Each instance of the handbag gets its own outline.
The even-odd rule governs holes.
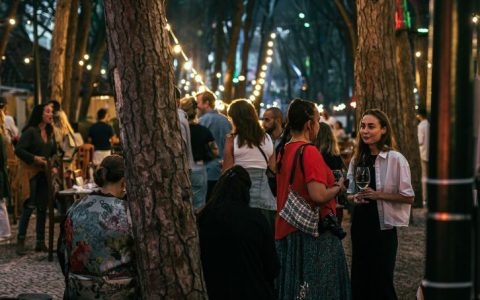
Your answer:
[[[320,207],[313,207],[299,194],[293,189],[293,181],[298,158],[299,158],[303,175],[303,152],[305,147],[313,144],[302,144],[297,150],[294,157],[290,175],[287,200],[284,207],[282,209],[279,214],[286,222],[299,230],[315,237],[319,237]]]
[[[271,191],[274,196],[276,196],[276,176],[275,172],[272,171],[269,166],[269,162],[267,157],[263,150],[262,150],[260,146],[257,146],[257,147],[263,156],[267,164],[266,174],[268,181],[269,186]]]

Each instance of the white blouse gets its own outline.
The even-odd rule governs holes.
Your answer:
[[[267,163],[264,157],[260,151],[258,147],[249,148],[247,144],[245,144],[241,147],[238,146],[238,136],[235,136],[234,141],[234,164],[242,166],[244,168],[252,168],[267,169]],[[266,133],[264,140],[260,146],[269,160],[274,152],[274,148],[273,143],[271,137]]]

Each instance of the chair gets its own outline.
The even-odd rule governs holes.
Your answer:
[[[88,174],[87,174],[89,163],[93,162],[93,158],[94,146],[91,144],[84,144],[80,146],[79,146],[76,159],[77,168],[81,170],[82,174],[81,174],[83,178],[87,178]]]

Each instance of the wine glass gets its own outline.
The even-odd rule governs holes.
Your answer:
[[[370,182],[370,172],[368,167],[358,167],[356,168],[355,177],[355,182],[357,186],[360,191],[363,191],[367,189]]]

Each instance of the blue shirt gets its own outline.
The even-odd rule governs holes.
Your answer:
[[[218,180],[221,174],[220,160],[224,159],[223,158],[223,154],[226,135],[231,132],[232,128],[230,123],[227,118],[223,115],[214,110],[206,113],[199,118],[199,124],[204,126],[208,128],[212,134],[215,140],[219,150],[219,156],[207,163],[207,173],[209,181],[214,181]]]

